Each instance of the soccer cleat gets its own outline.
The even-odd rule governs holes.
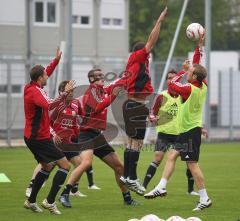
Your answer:
[[[140,179],[133,180],[127,179],[127,180],[126,184],[129,189],[130,190],[137,193],[138,194],[142,196],[146,190],[141,184],[139,180]]]
[[[32,190],[32,187],[28,187],[26,190],[25,195],[28,199],[29,198],[31,194]]]
[[[212,205],[212,201],[209,199],[205,202],[198,202],[197,207],[192,210],[193,211],[200,211],[204,209],[208,208]]]
[[[199,193],[198,193],[194,191],[186,193],[189,195],[195,196],[199,196]]]
[[[47,199],[44,199],[42,203],[42,207],[50,211],[50,213],[57,215],[60,215],[61,213],[58,209],[56,203],[57,202],[55,202],[51,204],[48,203]]]
[[[167,194],[167,192],[165,188],[163,188],[155,187],[153,190],[143,196],[147,199],[152,199],[158,197],[165,197]]]
[[[124,204],[130,206],[135,206],[142,205],[142,204],[132,199],[129,201],[124,201]]]
[[[36,204],[38,203],[30,203],[27,199],[24,203],[24,208],[29,209],[31,209],[33,212],[40,213],[44,211]]]
[[[74,193],[70,191],[70,195],[72,196],[81,197],[86,197],[88,196],[82,193],[78,190],[78,191]]]
[[[59,200],[63,206],[67,208],[71,208],[72,207],[71,203],[69,199],[69,195],[68,194],[64,194],[60,196]]]
[[[100,188],[94,184],[90,186],[88,186],[88,189],[95,190],[101,190],[101,188]]]
[[[126,185],[128,178],[126,178],[123,176],[120,177],[120,182],[125,185]]]

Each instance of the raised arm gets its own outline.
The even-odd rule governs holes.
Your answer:
[[[162,22],[165,18],[167,14],[167,7],[165,7],[165,8],[160,15],[155,25],[150,34],[147,42],[145,46],[147,54],[148,53],[151,51],[159,36],[161,25]]]
[[[203,46],[205,37],[205,33],[204,32],[201,36],[200,34],[200,38],[194,53],[193,59],[192,63],[195,64],[199,64],[202,56]]]
[[[183,84],[179,82],[185,73],[185,71],[182,71],[178,73],[172,80],[169,85],[170,90],[172,90],[176,92],[178,94],[184,99],[182,100],[187,100],[187,99],[191,93],[191,88],[190,84],[186,83],[188,84]]]
[[[56,53],[56,56],[55,57],[50,64],[46,67],[46,71],[48,76],[52,76],[51,75],[55,69],[59,62],[61,58],[62,53],[59,48],[58,46]]]

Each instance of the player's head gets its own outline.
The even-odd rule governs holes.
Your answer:
[[[171,81],[176,75],[177,73],[175,69],[170,69],[168,72],[166,77],[167,85],[169,85]]]
[[[63,92],[67,91],[66,90],[66,85],[71,81],[66,80],[64,81],[63,81],[59,84],[58,88],[58,92],[60,96]],[[68,102],[72,100],[73,98],[73,93],[74,92],[70,91],[67,96],[66,101]]]
[[[194,66],[190,66],[187,72],[187,81],[190,83],[197,80],[199,83],[203,83],[201,82],[207,77],[207,73],[206,68],[201,65],[197,64],[192,65]]]
[[[46,71],[44,67],[41,65],[36,65],[31,69],[30,73],[30,77],[32,81],[38,82],[41,86],[45,86],[47,83],[48,76]]]
[[[104,74],[103,74],[101,69],[95,68],[97,69],[93,69],[88,72],[88,78],[90,83],[94,83],[94,84],[103,86],[104,84]]]
[[[136,43],[135,43],[132,49],[132,53],[133,52],[143,49],[145,47],[145,43],[143,42],[138,42]]]

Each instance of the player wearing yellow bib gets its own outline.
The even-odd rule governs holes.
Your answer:
[[[181,107],[182,101],[181,97],[174,91],[173,91],[168,88],[168,90],[165,90],[154,99],[154,102],[150,112],[149,118],[151,122],[156,124],[156,130],[158,134],[157,141],[155,147],[155,151],[154,160],[150,164],[147,170],[144,180],[143,186],[146,188],[149,183],[153,177],[158,167],[162,161],[166,152],[169,150],[169,154],[175,149],[176,149],[179,136],[180,132],[179,117],[180,116],[179,111]],[[190,171],[187,168],[188,188],[188,193],[191,195],[198,195],[198,193],[194,192],[194,182]],[[167,86],[171,81],[176,75],[178,73],[173,69],[168,72],[166,80],[167,80]],[[161,194],[162,196],[166,195],[166,191]]]
[[[203,106],[205,101],[207,90],[207,84],[205,80],[207,75],[206,69],[202,66],[196,63],[191,66],[188,60],[184,62],[183,71],[177,74],[169,84],[169,88],[179,94],[183,100],[183,104],[180,111],[180,133],[179,142],[181,149],[175,150],[175,158],[180,154],[182,161],[186,161],[187,165],[193,176],[195,182],[199,190],[200,199],[197,207],[192,210],[194,211],[199,211],[204,209],[210,207],[212,203],[207,194],[204,183],[204,178],[201,170],[198,164],[200,149],[201,142],[202,124],[202,114]],[[168,176],[167,179],[162,178],[157,186],[151,191],[147,194],[145,194],[145,198],[154,198],[163,194],[166,190],[167,181],[170,177],[174,169],[175,168],[170,168],[167,164],[169,160],[168,158],[163,174],[167,172]],[[186,74],[188,83],[186,84],[182,84],[178,81],[180,81],[184,74]],[[203,35],[199,43],[203,43],[204,37]]]

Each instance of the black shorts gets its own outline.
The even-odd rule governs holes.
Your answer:
[[[90,146],[88,149],[94,149],[94,155],[101,159],[113,152],[115,152],[111,145],[109,145],[104,136],[101,132],[96,131],[92,130],[88,130],[86,131],[81,131],[79,137],[79,142],[84,143],[86,143],[85,142],[90,144]],[[88,148],[84,148],[86,149]]]
[[[159,131],[158,135],[157,140],[155,147],[155,151],[160,151],[165,152],[171,148],[172,149],[176,149],[177,147],[179,137],[178,135],[174,135],[161,133]]]
[[[24,137],[25,142],[27,146],[33,154],[35,158],[38,162],[44,162],[48,164],[48,163],[55,162],[65,157],[62,151],[57,148],[54,144],[52,140],[42,140],[28,139]]]
[[[72,158],[73,158],[77,156],[79,156],[79,152],[75,151],[77,152],[73,151],[70,151],[72,152],[63,152],[69,162]]]
[[[124,102],[122,109],[123,109],[123,116],[125,124],[125,131],[128,136],[134,139],[138,139],[142,140],[144,139],[146,130],[147,122],[146,120],[148,115],[149,115],[149,111],[145,104],[128,99],[128,100]]]
[[[181,146],[180,154],[182,162],[183,161],[191,161],[198,162],[199,158],[201,141],[201,129],[200,127],[196,127],[184,133],[180,134],[179,138],[179,142]]]

